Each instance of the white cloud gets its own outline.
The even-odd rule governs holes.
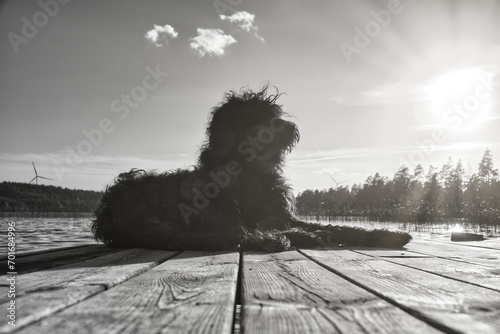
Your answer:
[[[245,11],[240,11],[242,12],[237,12],[230,16],[222,15],[220,15],[221,20],[225,20],[237,25],[238,26],[243,30],[249,32],[250,32],[253,27],[253,23],[255,16],[254,14],[251,14]]]
[[[172,26],[167,24],[164,26],[154,25],[154,28],[146,33],[144,37],[152,42],[157,46],[160,47],[168,44],[168,39],[177,38],[178,34]]]
[[[264,42],[264,39],[258,35],[257,30],[258,32],[258,27],[254,25],[255,15],[244,11],[240,11],[233,14],[229,16],[224,15],[220,15],[220,20],[227,21],[236,26],[243,31],[251,33],[257,38]]]
[[[213,56],[220,56],[224,54],[226,47],[232,44],[238,42],[230,35],[225,35],[221,29],[206,29],[198,28],[197,30],[198,36],[191,39],[190,46],[196,51],[201,58],[206,55]]]

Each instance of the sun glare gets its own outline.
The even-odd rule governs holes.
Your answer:
[[[456,224],[448,230],[451,232],[464,232],[464,230],[462,226],[463,225],[461,225],[457,223],[458,224]]]
[[[434,117],[441,128],[444,128],[465,131],[477,130],[478,126],[488,119],[487,115],[490,108],[490,98],[492,89],[490,80],[488,74],[479,68],[468,68],[447,73],[436,78],[432,82],[428,87],[428,90]]]

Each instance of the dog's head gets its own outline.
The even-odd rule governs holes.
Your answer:
[[[253,92],[248,90],[237,93],[233,91],[226,94],[224,101],[212,110],[207,130],[207,140],[202,148],[199,160],[199,166],[214,167],[232,160],[236,161],[242,166],[264,170],[278,168],[283,164],[285,154],[291,151],[299,139],[299,131],[295,124],[284,119],[285,114],[280,106],[275,102],[281,94],[267,95],[267,86],[258,92]]]

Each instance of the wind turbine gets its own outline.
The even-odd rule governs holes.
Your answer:
[[[36,183],[37,186],[38,184],[38,179],[40,179],[53,180],[51,179],[46,177],[40,176],[38,174],[34,163],[32,160],[32,164],[35,172],[35,177],[30,181],[30,185],[34,180]]]
[[[345,181],[338,182],[329,174],[328,174],[330,178],[334,181],[336,185],[336,189],[338,189],[339,185],[347,182]]]

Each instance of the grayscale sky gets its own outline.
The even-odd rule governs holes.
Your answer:
[[[285,172],[296,193],[308,189],[323,189],[335,186],[330,176],[349,185],[360,183],[375,172],[391,177],[403,163],[412,169],[420,162],[427,170],[431,164],[439,168],[450,155],[456,163],[460,157],[465,166],[470,162],[474,173],[486,147],[491,149],[496,166],[500,165],[500,1],[443,1],[251,0],[134,1],[130,0],[13,0],[0,2],[0,181],[29,182],[34,175],[30,162],[35,161],[39,175],[54,179],[40,183],[72,188],[102,190],[119,173],[134,168],[165,170],[193,166],[204,136],[208,113],[222,98],[224,92],[246,86],[256,90],[267,82],[285,93],[279,101],[300,129],[302,139],[287,160]]]

